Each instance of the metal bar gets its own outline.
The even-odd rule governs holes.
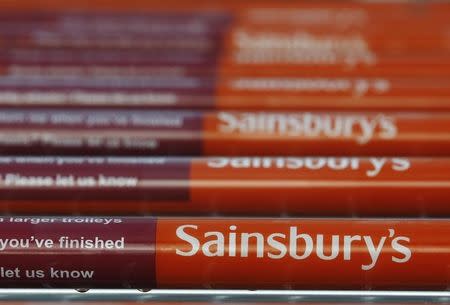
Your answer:
[[[427,291],[332,291],[288,290],[284,291],[276,290],[249,291],[245,290],[152,290],[148,292],[143,292],[136,290],[104,289],[106,290],[94,289],[82,293],[71,289],[0,289],[0,301],[31,301],[35,302],[44,301],[105,301],[174,302],[188,301],[195,302],[221,302],[225,303],[242,302],[259,302],[263,303],[276,302],[298,303],[307,302],[330,302],[337,303],[342,302],[363,303],[367,302],[374,303],[394,302],[409,303],[425,302],[442,304],[450,302],[450,291],[437,292]]]

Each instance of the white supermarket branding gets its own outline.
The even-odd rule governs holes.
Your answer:
[[[406,158],[397,158],[375,157],[365,159],[353,157],[236,157],[232,158],[222,157],[213,157],[208,159],[207,164],[208,168],[215,168],[220,169],[224,168],[243,169],[277,169],[300,170],[308,170],[312,171],[317,170],[327,169],[335,171],[358,171],[363,169],[368,177],[376,177],[381,171],[389,169],[396,172],[404,172],[411,168],[411,161]]]
[[[351,94],[355,96],[363,96],[370,92],[377,94],[382,94],[388,92],[391,87],[390,81],[386,79],[366,79],[360,78],[356,79],[336,78],[293,78],[243,77],[231,79],[229,86],[234,90],[258,91],[265,90],[292,92],[303,92],[307,93],[314,92],[337,93],[344,93]]]
[[[177,244],[176,255],[189,257],[199,254],[208,257],[240,257],[245,258],[251,256],[258,258],[281,259],[288,257],[297,260],[303,260],[314,257],[326,261],[338,260],[351,261],[353,253],[360,255],[364,253],[368,254],[367,262],[361,263],[361,269],[366,271],[375,268],[379,258],[383,256],[395,263],[406,263],[411,259],[412,251],[408,246],[411,238],[404,236],[396,236],[394,229],[388,228],[385,235],[375,238],[369,235],[339,235],[309,234],[301,231],[300,227],[290,225],[288,233],[276,232],[269,234],[254,232],[239,232],[237,225],[229,225],[229,232],[212,231],[206,232],[199,239],[198,225],[188,224],[177,227],[176,236],[185,243]]]
[[[220,122],[219,127],[219,131],[223,133],[233,133],[248,134],[261,133],[275,135],[312,137],[345,138],[354,138],[359,144],[366,144],[375,137],[382,139],[392,139],[396,137],[398,130],[394,118],[381,114],[373,116],[350,114],[338,114],[330,115],[326,114],[298,113],[237,113],[219,112],[218,117]]]

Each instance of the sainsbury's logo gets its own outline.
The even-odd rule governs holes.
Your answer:
[[[363,255],[367,256],[367,261],[361,264],[361,269],[366,271],[375,268],[380,258],[389,259],[393,262],[400,264],[408,262],[411,258],[412,252],[408,246],[411,238],[404,236],[397,236],[394,229],[390,228],[381,236],[362,235],[318,234],[308,234],[296,226],[290,226],[287,232],[273,232],[269,234],[257,232],[241,232],[237,225],[229,225],[227,232],[215,231],[210,231],[199,233],[200,225],[188,224],[177,227],[176,236],[184,243],[179,243],[176,249],[176,255],[188,257],[198,255],[209,257],[267,258],[276,260],[283,259],[305,260],[315,257],[324,261],[340,260],[351,261],[355,254],[358,256]]]
[[[319,138],[324,137],[333,139],[340,138],[354,139],[360,144],[366,144],[375,138],[386,139],[392,139],[397,136],[398,130],[394,118],[381,114],[375,116],[371,116],[352,114],[337,114],[333,115],[325,114],[301,113],[236,113],[220,112],[218,116],[219,122],[219,131],[223,133],[256,134],[276,135],[293,137],[300,136],[310,138]]]

